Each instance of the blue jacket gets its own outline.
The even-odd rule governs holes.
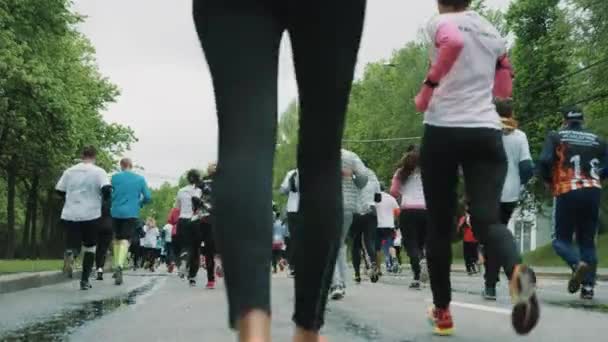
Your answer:
[[[112,176],[111,182],[113,190],[112,193],[112,204],[111,213],[113,218],[139,218],[139,214],[141,207],[151,201],[151,194],[149,189],[143,176],[134,173],[130,171],[122,171]]]

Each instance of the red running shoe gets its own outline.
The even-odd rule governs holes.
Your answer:
[[[429,310],[428,315],[429,321],[433,329],[433,334],[441,336],[449,336],[453,334],[454,326],[452,317],[449,308],[444,309],[440,309],[432,307]]]
[[[206,286],[207,289],[215,289],[215,282],[213,281],[208,281],[207,285]]]

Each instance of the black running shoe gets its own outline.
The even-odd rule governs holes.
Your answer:
[[[497,299],[496,288],[494,287],[485,287],[483,291],[482,292],[482,296],[485,300],[492,301],[496,301]]]
[[[516,332],[521,335],[526,335],[535,327],[538,322],[540,314],[540,309],[538,300],[536,294],[536,277],[534,271],[526,265],[517,265],[514,270],[510,283],[510,292],[513,304],[514,304],[511,317],[513,326]]]
[[[581,284],[585,277],[589,273],[590,269],[589,265],[581,261],[573,272],[571,278],[568,283],[568,291],[572,294],[576,293],[580,290]]]
[[[83,290],[88,290],[92,288],[92,286],[89,282],[88,280],[84,281],[80,281],[80,289]]]
[[[361,276],[359,275],[355,275],[354,280],[357,285],[360,285],[362,281]]]
[[[409,285],[409,289],[418,290],[422,289],[421,288],[421,286],[420,281],[415,280]]]
[[[593,287],[589,286],[583,286],[581,290],[580,297],[581,299],[586,300],[593,300],[594,296],[594,291]]]
[[[189,284],[191,287],[195,287],[196,285],[196,280],[193,278],[189,278]]]
[[[370,274],[369,276],[372,283],[376,283],[379,281],[380,275],[381,275],[379,266],[375,263],[373,263],[371,269]]]
[[[101,281],[103,281],[103,271],[102,269],[98,269],[97,272],[96,276],[96,280]]]
[[[122,285],[123,281],[123,272],[121,267],[118,267],[115,272],[114,275],[114,279],[115,285]]]

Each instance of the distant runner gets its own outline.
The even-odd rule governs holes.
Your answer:
[[[606,142],[595,134],[590,132],[583,127],[584,117],[582,109],[574,107],[564,113],[563,127],[555,132],[550,132],[546,139],[539,161],[541,176],[554,195],[554,234],[553,247],[557,254],[572,268],[572,276],[568,285],[568,291],[576,294],[579,290],[582,299],[593,299],[597,266],[597,255],[595,240],[597,233],[602,186],[600,181],[606,177],[608,159]],[[572,244],[574,235],[576,235],[577,251]]]
[[[64,270],[70,275],[72,272],[71,266],[75,250],[79,250],[83,245],[84,255],[82,261],[82,271],[80,285],[80,290],[87,290],[92,287],[89,280],[95,261],[96,242],[99,225],[99,220],[102,215],[102,200],[110,198],[111,188],[107,173],[102,169],[95,165],[96,151],[94,147],[90,146],[84,148],[82,152],[82,161],[64,171],[55,188],[60,195],[65,198],[61,219],[67,233],[67,246]]]

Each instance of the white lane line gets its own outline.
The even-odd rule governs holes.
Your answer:
[[[450,305],[452,306],[470,309],[500,314],[507,315],[511,315],[511,310],[500,308],[488,306],[474,304],[457,302],[452,301]]]
[[[466,303],[451,301],[450,306],[459,307],[469,309],[500,314],[505,315],[511,315],[511,310],[489,306],[488,306]],[[432,302],[432,300],[428,299],[427,298],[426,302]]]

